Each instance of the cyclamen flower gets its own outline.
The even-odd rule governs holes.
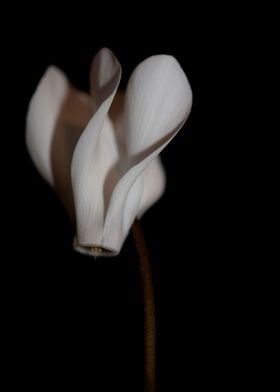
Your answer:
[[[98,52],[93,61],[90,76],[91,90],[89,95],[74,89],[60,70],[53,66],[49,67],[40,82],[30,102],[27,118],[26,142],[29,153],[36,167],[45,180],[55,189],[62,199],[76,227],[75,249],[83,253],[94,255],[114,255],[118,254],[134,220],[141,217],[146,210],[159,199],[165,189],[165,174],[158,155],[183,126],[190,112],[192,103],[192,92],[186,76],[176,59],[171,56],[163,55],[152,56],[138,65],[131,76],[124,97],[116,92],[121,78],[121,66],[111,51],[105,48]]]

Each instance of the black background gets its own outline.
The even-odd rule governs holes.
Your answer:
[[[6,228],[7,237],[4,241],[8,252],[3,265],[8,271],[4,276],[8,332],[6,340],[9,348],[7,362],[12,371],[11,385],[18,382],[32,390],[73,387],[78,390],[114,391],[143,391],[143,350],[141,294],[136,256],[131,235],[127,240],[119,256],[115,258],[94,260],[72,251],[72,232],[64,209],[56,195],[40,177],[27,154],[24,141],[25,117],[29,100],[47,66],[53,64],[61,68],[76,87],[87,91],[90,64],[95,53],[102,47],[107,46],[116,54],[123,68],[121,88],[125,88],[129,76],[136,65],[150,55],[162,53],[171,54],[177,58],[188,77],[193,91],[193,108],[187,123],[161,155],[167,174],[167,189],[161,200],[147,212],[141,221],[149,247],[153,265],[157,318],[157,341],[158,391],[169,390],[197,390],[204,386],[222,388],[226,385],[233,385],[245,370],[232,359],[232,354],[238,352],[239,322],[234,317],[238,289],[233,278],[240,272],[239,265],[233,262],[235,255],[234,244],[228,241],[232,234],[228,227],[236,208],[234,191],[228,181],[232,169],[226,163],[234,140],[233,125],[226,115],[228,102],[224,92],[234,82],[226,68],[229,41],[219,42],[220,31],[216,34],[209,23],[206,27],[200,19],[188,28],[190,15],[169,34],[167,25],[156,26],[150,35],[135,38],[129,26],[124,34],[118,33],[116,27],[105,35],[108,20],[98,29],[79,29],[79,35],[73,34],[73,24],[67,21],[49,34],[47,30],[31,24],[31,33],[18,38],[9,49],[7,64],[13,74],[12,117],[7,113],[12,129],[7,129],[8,143],[7,152],[8,160],[7,193],[7,210],[11,212]],[[222,133],[227,128],[227,139]],[[48,28],[53,27],[51,19]]]

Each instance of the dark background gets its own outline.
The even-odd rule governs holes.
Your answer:
[[[61,32],[57,26],[54,34],[40,34],[36,27],[30,35],[25,35],[9,48],[11,70],[13,74],[12,117],[7,114],[13,125],[13,132],[7,132],[8,140],[6,165],[8,172],[6,197],[11,215],[6,226],[8,252],[3,263],[8,272],[4,274],[8,332],[6,340],[9,348],[7,363],[13,370],[10,384],[19,383],[34,391],[55,386],[66,389],[106,391],[117,390],[137,392],[143,390],[143,347],[141,294],[136,255],[131,235],[127,240],[119,256],[115,258],[94,260],[72,251],[72,232],[62,205],[54,193],[40,177],[28,156],[24,143],[25,117],[29,100],[47,66],[53,64],[61,68],[76,87],[87,91],[90,65],[94,54],[102,47],[107,46],[116,54],[123,68],[121,88],[125,88],[129,76],[136,65],[150,55],[162,53],[171,54],[176,57],[187,75],[193,91],[193,109],[185,126],[161,154],[167,175],[167,188],[163,197],[141,220],[151,254],[154,277],[157,318],[157,343],[158,391],[198,390],[205,385],[223,389],[225,385],[234,385],[245,370],[241,364],[232,360],[232,354],[238,352],[239,322],[234,317],[238,287],[234,287],[234,277],[240,272],[238,264],[234,263],[235,249],[228,223],[235,213],[234,190],[228,180],[232,170],[226,163],[236,136],[226,113],[229,104],[224,93],[235,83],[226,69],[229,41],[223,44],[219,41],[220,33],[215,34],[210,22],[202,31],[202,20],[185,29],[191,17],[186,17],[183,24],[173,30],[173,35],[166,34],[165,28],[156,28],[153,35],[136,39],[129,28],[123,36],[113,29],[108,39],[102,31],[87,30],[78,37],[73,33],[72,25],[65,23]],[[222,135],[227,128],[227,137]]]

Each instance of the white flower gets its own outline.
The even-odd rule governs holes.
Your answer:
[[[113,255],[118,254],[134,220],[142,215],[163,193],[165,184],[165,175],[158,155],[182,127],[190,112],[192,103],[192,92],[186,76],[177,61],[172,56],[162,55],[152,56],[138,65],[131,76],[124,96],[116,93],[121,77],[121,66],[111,51],[104,47],[94,58],[91,70],[91,95],[80,92],[70,86],[64,74],[53,66],[49,67],[39,84],[31,100],[27,117],[26,143],[31,158],[44,179],[58,192],[76,225],[75,249],[81,252],[94,255]]]

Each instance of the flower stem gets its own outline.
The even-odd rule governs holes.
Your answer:
[[[139,267],[141,275],[142,292],[144,309],[144,331],[145,361],[145,392],[156,392],[156,341],[155,337],[156,333],[155,314],[154,291],[153,286],[151,265],[147,246],[142,229],[138,220],[136,220],[132,227],[132,231],[135,244],[138,255]]]

